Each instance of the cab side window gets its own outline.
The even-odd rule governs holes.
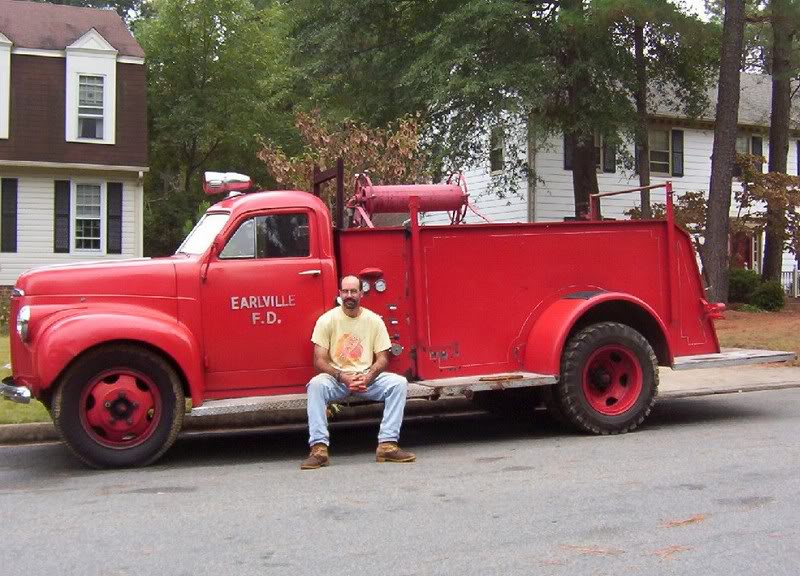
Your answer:
[[[304,213],[287,213],[255,217],[243,222],[230,239],[220,254],[220,259],[264,258],[305,257],[310,255],[308,215]]]

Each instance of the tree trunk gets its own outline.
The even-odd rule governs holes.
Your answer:
[[[587,134],[585,130],[575,129],[579,126],[584,104],[592,102],[592,80],[588,71],[580,65],[582,46],[578,31],[574,31],[568,37],[565,51],[561,59],[565,70],[579,70],[572,77],[567,90],[572,129],[569,135],[573,144],[573,165],[572,169],[575,216],[581,218],[589,214],[591,195],[598,192],[598,187],[593,133]],[[583,19],[585,15],[582,0],[564,0],[560,9],[573,12],[574,17]]]
[[[589,214],[590,209],[591,195],[598,192],[594,138],[588,139],[575,135],[574,140],[573,167],[573,183],[575,206],[575,215],[579,218]],[[599,209],[596,215],[600,216]]]
[[[790,15],[790,0],[770,0],[772,16],[772,105],[769,138],[769,172],[787,173],[787,158],[789,146],[789,128],[791,97],[791,88],[790,84],[792,39],[794,33]],[[783,250],[787,226],[786,206],[778,200],[767,203],[767,221],[762,278],[766,280],[780,280]]]
[[[744,17],[744,0],[726,0],[722,39],[720,67],[708,207],[707,225],[703,261],[708,270],[709,288],[709,299],[715,302],[726,302],[728,295],[728,271],[729,265],[728,246],[732,175],[734,166],[740,89],[740,71],[742,60]]]
[[[636,71],[636,89],[635,100],[637,112],[636,142],[639,179],[640,187],[650,186],[649,151],[648,122],[647,109],[647,74],[646,61],[644,55],[644,30],[642,25],[636,24],[634,30],[635,61]],[[640,194],[642,219],[650,219],[652,215],[649,190],[642,190]]]

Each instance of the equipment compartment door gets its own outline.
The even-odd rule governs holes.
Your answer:
[[[210,260],[202,290],[204,346],[209,391],[273,387],[290,388],[304,385],[313,373],[313,347],[309,340],[315,321],[324,312],[322,268],[314,233],[309,233],[314,225],[312,212],[297,209],[277,211],[244,217],[227,239],[218,256]]]

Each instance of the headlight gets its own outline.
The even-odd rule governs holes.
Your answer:
[[[16,323],[16,329],[19,336],[22,341],[25,342],[27,338],[28,334],[28,326],[31,312],[30,307],[26,305],[21,308],[17,316]]]

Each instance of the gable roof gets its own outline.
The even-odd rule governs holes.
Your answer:
[[[770,75],[741,72],[740,77],[740,95],[738,119],[738,126],[762,127],[767,129],[770,124],[772,79]],[[676,111],[675,106],[670,102],[671,94],[662,99],[656,94],[652,94],[650,105],[656,117],[686,119],[685,114]],[[718,88],[715,84],[707,89],[709,105],[706,109],[696,120],[713,123],[715,119]],[[791,129],[800,129],[800,99],[796,96],[792,99],[789,125]]]
[[[0,33],[4,34],[13,44],[13,48],[24,48],[58,50],[63,50],[93,28],[110,44],[118,51],[119,55],[143,58],[145,54],[117,13],[112,10],[99,9],[14,0],[0,0]]]

